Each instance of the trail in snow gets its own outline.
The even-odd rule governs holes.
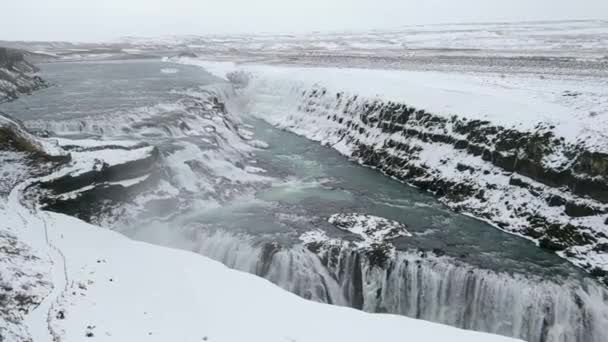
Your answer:
[[[51,341],[58,341],[57,335],[52,330],[50,324],[51,317],[50,316],[53,305],[67,289],[68,279],[65,257],[61,251],[54,245],[49,237],[48,226],[47,221],[41,216],[49,214],[42,213],[36,208],[29,209],[22,205],[21,196],[26,188],[38,180],[34,179],[22,183],[15,187],[8,196],[8,210],[11,210],[18,214],[23,222],[23,231],[26,231],[29,236],[28,242],[32,244],[38,250],[46,252],[50,259],[52,267],[50,271],[53,286],[52,290],[41,303],[26,316],[24,322],[34,342]]]

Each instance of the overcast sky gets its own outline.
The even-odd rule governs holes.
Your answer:
[[[91,0],[0,0],[0,40],[54,40],[93,41],[108,40],[128,35],[151,36],[178,34],[244,33],[251,32],[293,32],[349,30],[396,27],[413,24],[492,21],[516,21],[564,19],[608,19],[608,0],[298,0]]]

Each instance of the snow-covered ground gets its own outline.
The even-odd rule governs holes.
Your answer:
[[[125,37],[117,43],[146,47],[187,47],[191,49],[226,51],[233,49],[244,51],[266,51],[266,55],[297,51],[301,53],[326,52],[366,54],[382,52],[408,51],[411,56],[428,50],[445,50],[444,53],[463,52],[484,54],[501,52],[507,54],[530,54],[545,53],[570,55],[575,54],[591,56],[605,50],[608,39],[608,23],[604,21],[550,21],[548,22],[520,22],[420,25],[406,25],[390,30],[355,31],[325,33],[321,32],[301,34],[261,34],[239,35],[192,36],[140,37]]]
[[[421,25],[401,25],[395,22],[395,29],[342,32],[314,32],[294,34],[264,34],[144,37],[127,37],[110,42],[93,44],[61,42],[1,42],[6,45],[38,52],[35,57],[44,60],[92,60],[117,59],[182,55],[187,56],[204,56],[208,59],[223,60],[255,60],[270,64],[285,64],[318,66],[349,67],[443,71],[460,70],[509,74],[516,73],[543,75],[579,75],[607,77],[606,66],[608,51],[608,22],[599,20],[575,21],[518,22]]]

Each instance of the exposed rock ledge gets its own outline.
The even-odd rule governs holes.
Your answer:
[[[329,238],[325,232],[321,230],[311,230],[301,235],[300,239],[309,250],[318,255],[323,259],[326,254],[327,250],[333,247],[346,248],[353,248],[354,251],[361,252],[365,255],[371,265],[386,268],[390,260],[394,259],[396,250],[391,241],[401,237],[410,237],[411,235],[407,230],[406,225],[395,221],[371,215],[354,213],[342,213],[335,214],[328,218],[328,222],[340,229],[352,233],[360,240],[352,243],[344,240]]]
[[[16,99],[19,95],[29,94],[36,90],[49,86],[44,80],[35,74],[38,70],[35,66],[26,60],[26,52],[18,50],[0,47],[0,103]]]
[[[21,122],[5,114],[0,114],[0,160],[3,164],[0,171],[3,177],[0,181],[0,197],[7,194],[17,183],[33,178],[49,175],[38,182],[29,186],[28,194],[37,198],[33,202],[40,202],[46,210],[66,213],[88,221],[102,210],[120,201],[124,201],[142,191],[151,183],[157,181],[158,171],[155,164],[159,158],[158,148],[144,144],[121,141],[77,140],[37,137],[28,132]]]

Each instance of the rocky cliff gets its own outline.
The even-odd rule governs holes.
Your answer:
[[[43,79],[36,75],[38,69],[26,59],[27,53],[23,51],[8,48],[0,47],[0,103],[16,99],[19,95],[29,94],[33,91],[46,87],[47,83]]]

